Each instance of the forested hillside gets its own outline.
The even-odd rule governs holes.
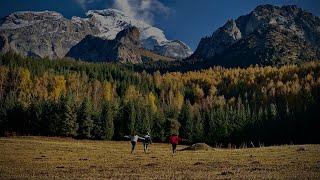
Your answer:
[[[2,135],[13,133],[24,135],[35,135],[66,136],[78,138],[119,140],[125,135],[135,131],[141,134],[149,131],[155,140],[165,141],[170,133],[178,133],[184,138],[194,142],[202,141],[210,144],[229,143],[239,144],[251,141],[255,144],[262,143],[266,145],[289,143],[320,143],[320,136],[318,132],[320,112],[320,62],[311,62],[299,65],[288,65],[280,67],[255,67],[226,69],[221,67],[216,67],[205,70],[184,73],[174,72],[163,74],[156,72],[149,74],[145,72],[133,72],[134,67],[129,65],[86,63],[69,60],[56,60],[24,58],[11,53],[0,56],[0,130]],[[143,71],[143,65],[139,65],[139,70]]]

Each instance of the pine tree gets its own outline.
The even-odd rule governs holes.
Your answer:
[[[168,118],[167,120],[166,118],[165,128],[166,126],[165,130],[166,128],[166,137],[168,137],[173,134],[179,135],[179,130],[181,126],[181,124],[176,119]]]
[[[136,131],[135,126],[136,128],[136,124],[137,114],[135,105],[133,101],[129,101],[129,102],[126,107],[127,109],[128,127],[128,132],[131,133],[135,132]]]
[[[58,104],[52,101],[49,101],[45,103],[44,108],[44,112],[42,116],[41,124],[47,129],[45,132],[47,134],[56,136],[61,134],[60,131],[60,110]]]
[[[31,130],[33,135],[40,135],[41,133],[41,128],[42,130],[41,123],[41,117],[43,113],[43,103],[37,102],[33,102],[35,103],[32,103],[28,110],[28,119],[30,119],[32,124],[31,126]]]
[[[165,121],[165,117],[163,112],[161,111],[157,111],[154,116],[154,120],[152,122],[152,134],[153,138],[155,138],[162,141],[165,141],[167,135],[171,133],[166,133]]]
[[[110,140],[111,140],[114,134],[114,119],[116,115],[116,108],[117,108],[115,104],[114,104],[110,101],[108,101],[104,106],[102,111],[101,120],[102,123],[101,123],[104,134],[105,139]]]
[[[0,136],[3,136],[7,130],[7,109],[8,109],[6,105],[8,105],[4,102],[6,101],[0,101]]]
[[[199,109],[199,107],[198,106],[194,106],[193,109],[193,139],[196,142],[198,142],[203,140],[203,132],[204,134],[203,122]]]
[[[152,107],[148,104],[144,105],[141,105],[142,109],[141,116],[142,114],[141,120],[142,118],[141,132],[144,133],[149,132],[150,134],[151,127],[151,123],[153,114],[152,111],[153,113]]]
[[[71,95],[67,95],[69,96],[62,96],[59,103],[59,109],[60,115],[59,122],[58,127],[59,125],[59,135],[65,136],[69,136],[74,137],[76,136],[77,129],[78,127],[77,123],[76,114],[74,110],[73,103]]]
[[[97,139],[103,139],[107,138],[105,136],[104,129],[102,128],[104,128],[102,120],[103,120],[102,117],[102,113],[97,112],[93,114],[91,118],[92,118],[93,124],[93,128],[91,132],[91,134],[92,138]]]
[[[189,141],[193,141],[193,120],[192,107],[190,101],[186,101],[182,107],[179,117],[180,118],[178,118],[182,128],[181,127],[180,132],[181,136],[189,140]]]
[[[91,109],[91,105],[89,100],[90,99],[86,98],[85,99],[82,103],[79,110],[78,121],[79,126],[77,134],[79,138],[91,138],[91,131],[93,127],[93,121],[91,117],[92,115]]]

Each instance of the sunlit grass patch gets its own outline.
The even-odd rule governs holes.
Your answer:
[[[60,138],[30,137],[17,137],[15,138],[0,138],[0,179],[19,178],[32,178],[36,179],[43,178],[127,178],[139,179],[160,178],[170,179],[173,178],[183,179],[206,178],[265,178],[294,178],[303,179],[307,178],[316,179],[320,177],[320,145],[313,145],[279,146],[259,148],[241,149],[222,149],[191,151],[179,151],[173,156],[171,152],[171,148],[169,144],[159,144],[155,143],[150,146],[150,150],[146,155],[143,151],[142,144],[138,143],[137,149],[134,154],[130,154],[130,142],[77,140]],[[182,149],[183,145],[177,148]]]

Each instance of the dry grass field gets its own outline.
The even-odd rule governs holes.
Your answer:
[[[230,179],[228,178],[237,179],[241,178],[248,179],[320,179],[320,145],[287,146],[283,146],[229,150],[227,149],[217,149],[206,151],[179,151],[173,157],[169,144],[152,144],[148,154],[143,154],[142,144],[138,143],[137,150],[134,154],[130,154],[130,142],[124,142],[97,141],[83,140],[78,140],[58,138],[32,137],[16,137],[12,138],[0,138],[0,179],[54,179],[104,179],[108,178],[117,179]]]

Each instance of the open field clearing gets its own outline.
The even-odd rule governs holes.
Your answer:
[[[63,179],[100,179],[104,178],[127,179],[200,179],[251,178],[261,179],[280,178],[293,179],[291,178],[304,179],[308,178],[315,179],[320,179],[320,145],[284,146],[230,150],[226,149],[217,149],[205,151],[179,151],[173,157],[170,144],[152,144],[148,154],[144,154],[142,144],[138,143],[135,154],[130,154],[130,142],[125,142],[78,140],[58,138],[32,137],[15,137],[13,138],[0,138],[0,179],[20,178],[43,179],[50,179],[54,178]],[[179,146],[178,149],[184,148]]]

